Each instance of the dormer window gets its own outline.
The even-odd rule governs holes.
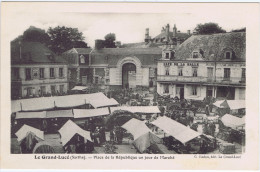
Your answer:
[[[197,52],[193,52],[192,57],[194,59],[200,58],[199,57],[199,53]]]
[[[226,52],[225,53],[225,59],[231,59],[232,52],[228,51]]]
[[[80,57],[80,62],[81,64],[85,64],[85,58],[82,54]]]

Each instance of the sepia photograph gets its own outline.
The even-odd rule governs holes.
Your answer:
[[[223,5],[234,5],[234,13],[225,8],[219,13],[223,4],[211,4],[201,3],[201,10],[205,4],[213,10],[209,15],[194,9],[198,3],[193,8],[175,11],[167,10],[160,13],[156,11],[141,13],[138,7],[145,7],[145,3],[136,5],[137,12],[115,10],[111,12],[103,11],[101,7],[97,12],[91,10],[84,12],[83,8],[66,11],[58,10],[52,13],[51,9],[39,13],[18,8],[9,11],[7,21],[13,25],[12,30],[8,35],[9,53],[9,75],[8,86],[10,90],[10,96],[4,99],[10,99],[9,114],[4,114],[8,120],[5,124],[10,132],[6,133],[10,139],[8,152],[12,155],[35,154],[42,154],[41,159],[57,159],[56,154],[67,155],[105,154],[123,155],[115,159],[131,159],[131,155],[139,155],[160,154],[162,159],[174,159],[174,155],[191,155],[202,158],[213,157],[220,155],[228,159],[242,157],[247,151],[248,137],[246,117],[252,118],[252,109],[248,115],[247,82],[247,62],[248,22],[245,13],[240,13],[238,3]],[[171,2],[171,6],[186,5]],[[29,2],[33,5],[40,6],[39,2]],[[86,8],[91,3],[82,3]],[[11,8],[14,2],[9,2]],[[71,6],[79,7],[77,3]],[[258,111],[254,116],[258,118]],[[17,27],[13,24],[17,22]]]

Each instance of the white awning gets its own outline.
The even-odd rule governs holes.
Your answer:
[[[48,111],[46,113],[46,118],[73,118],[73,114],[72,109],[68,110],[62,110]]]
[[[109,115],[109,111],[108,108],[101,108],[97,109],[73,109],[74,117],[75,118],[87,118],[91,117],[102,116]]]
[[[216,101],[216,102],[212,104],[220,108],[226,108],[228,106],[231,110],[240,109],[246,108],[246,105],[245,100],[218,100],[220,101]]]
[[[227,100],[228,106],[229,106],[231,110],[240,109],[246,108],[246,105],[245,100]]]
[[[245,124],[245,116],[241,118],[228,114],[224,115],[221,119],[221,120],[225,126],[229,127],[236,130],[240,127],[243,127]]]
[[[61,141],[63,146],[66,145],[75,134],[78,134],[86,139],[90,141],[92,141],[91,137],[90,136],[90,132],[88,131],[86,131],[80,128],[80,127],[70,120],[68,120],[61,128],[59,131],[59,132],[61,136]]]
[[[43,97],[39,98],[24,99],[16,100],[12,100],[11,103],[12,112],[25,111],[34,111],[45,110],[54,108],[54,104],[53,97]]]
[[[160,117],[156,120],[151,123],[154,125],[155,125],[163,130],[168,134],[172,136],[176,139],[180,141],[180,142],[184,144],[189,141],[199,136],[201,134],[175,121],[170,118],[163,116],[165,117]]]
[[[39,140],[44,140],[44,132],[40,130],[33,127],[27,125],[23,125],[15,134],[17,137],[17,141],[20,142],[28,135],[26,134],[30,132],[34,134],[35,134],[36,138]]]
[[[87,90],[88,87],[84,86],[75,86],[75,87],[70,90],[84,91]]]
[[[150,130],[146,125],[144,121],[142,121],[138,120],[134,118],[130,120],[123,125],[122,124],[122,128],[126,129],[128,131],[134,136],[134,140],[135,140],[144,134],[148,133],[149,131],[150,133]]]
[[[94,108],[105,107],[119,105],[119,103],[114,99],[110,99],[103,94],[104,93],[98,92],[100,93],[86,94],[66,95],[67,96],[46,97],[35,98],[27,99],[15,100],[11,101],[11,108],[12,112],[25,111],[36,111],[54,109],[54,107],[67,108],[71,108],[87,104],[91,104]]]
[[[43,112],[16,112],[16,119],[23,119],[27,118],[25,119],[32,118],[46,118],[46,111],[41,111]]]
[[[157,113],[161,113],[158,107],[156,106],[120,106],[118,107],[111,107],[110,110],[111,108],[111,113],[112,113],[117,110],[124,110],[134,113],[150,113],[152,114]]]

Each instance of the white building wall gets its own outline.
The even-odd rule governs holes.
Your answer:
[[[142,76],[141,74],[142,77],[141,84],[143,86],[149,86],[149,68],[141,68],[142,72]],[[138,79],[137,77],[136,79]]]
[[[110,67],[109,72],[110,85],[121,85],[121,83],[119,79],[119,74],[117,68],[111,68]]]

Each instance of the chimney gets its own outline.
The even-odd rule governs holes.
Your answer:
[[[169,41],[169,27],[170,27],[168,23],[166,26],[166,38],[167,44]]]
[[[145,35],[145,42],[149,42],[150,37],[149,36],[149,28],[146,28]]]
[[[166,32],[165,31],[165,28],[163,26],[161,32],[162,33]]]
[[[104,48],[104,40],[97,39],[96,41],[95,39],[95,49],[99,49]]]
[[[176,37],[177,33],[176,23],[175,25],[174,23],[173,32],[173,37]]]
[[[187,34],[190,35],[191,34],[190,30],[187,30]]]

